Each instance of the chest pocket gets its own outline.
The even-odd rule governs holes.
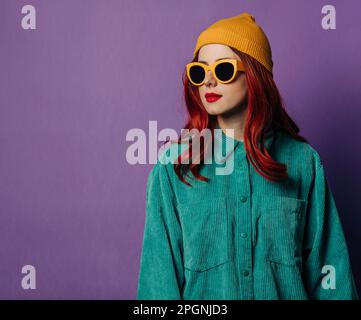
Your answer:
[[[184,267],[189,270],[193,271],[202,272],[213,268],[225,263],[230,260],[229,247],[229,218],[226,200],[221,198],[219,199],[213,199],[212,202],[202,200],[197,202],[178,205],[178,209],[180,214],[180,219],[183,235],[184,261]]]
[[[290,266],[298,266],[301,262],[301,247],[305,218],[305,213],[307,206],[307,201],[300,199],[281,196],[268,196],[262,198],[261,202],[263,202],[262,208],[260,209],[261,215],[259,219],[257,228],[259,237],[267,260],[278,263]]]

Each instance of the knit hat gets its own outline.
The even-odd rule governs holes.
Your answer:
[[[272,69],[273,65],[271,48],[268,40],[263,30],[256,22],[254,16],[246,12],[239,15],[219,20],[211,25],[200,34],[197,40],[196,46],[192,57],[195,58],[198,51],[203,45],[214,43],[223,44],[232,47],[253,57],[269,70],[272,74]]]

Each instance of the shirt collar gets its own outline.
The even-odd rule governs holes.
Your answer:
[[[215,130],[214,135],[214,156],[217,163],[224,163],[227,159],[235,150],[241,154],[242,158],[246,157],[246,152],[244,146],[244,142],[235,139],[225,134],[223,130],[222,130],[217,133]],[[265,136],[265,147],[268,151],[273,144],[276,135],[274,130],[270,130]],[[215,129],[220,129],[220,128],[217,122]]]

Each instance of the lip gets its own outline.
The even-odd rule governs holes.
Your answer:
[[[219,95],[215,93],[207,93],[206,92],[205,97],[208,103],[209,102],[214,102],[218,100],[223,96],[221,95]]]

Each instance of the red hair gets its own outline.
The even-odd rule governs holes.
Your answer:
[[[287,133],[296,139],[305,142],[309,142],[303,137],[298,135],[299,129],[295,122],[292,120],[285,110],[283,102],[272,75],[265,67],[252,57],[238,50],[231,48],[240,58],[245,68],[246,79],[248,87],[247,98],[247,113],[245,121],[244,136],[244,145],[247,157],[256,171],[266,179],[273,182],[279,182],[288,179],[287,169],[285,164],[274,161],[264,146],[264,137],[268,130],[281,130]],[[198,88],[192,85],[184,72],[183,75],[184,95],[186,106],[188,113],[186,123],[184,128],[189,130],[196,129],[200,132],[206,128],[210,129],[212,133],[212,143],[214,139],[213,130],[216,125],[216,116],[208,114],[203,105],[199,95]],[[196,179],[208,182],[210,179],[199,174],[199,170],[204,158],[204,139],[201,139],[200,144],[201,144],[200,153],[196,164],[192,163],[187,164],[181,163],[181,158],[185,159],[184,155],[179,155],[177,161],[173,165],[175,171],[179,179],[188,186],[192,185],[183,178],[190,171]],[[191,140],[187,152],[186,158],[192,159]],[[182,136],[177,139],[177,143],[181,143]],[[198,55],[192,61],[198,61]],[[257,144],[260,140],[260,146]]]

